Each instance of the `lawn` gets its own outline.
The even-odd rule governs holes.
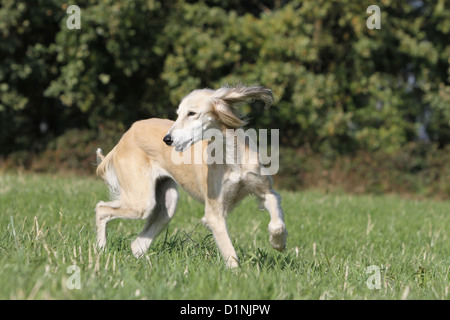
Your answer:
[[[294,192],[280,191],[289,235],[287,250],[282,253],[273,250],[268,240],[269,213],[259,211],[256,200],[247,198],[228,218],[229,231],[242,265],[237,271],[226,269],[210,232],[199,223],[203,215],[203,206],[182,193],[175,218],[149,250],[144,258],[136,259],[131,253],[130,244],[143,227],[145,221],[115,220],[108,224],[108,242],[106,250],[100,252],[95,246],[95,204],[101,200],[107,200],[107,189],[101,180],[94,177],[22,174],[2,174],[0,181],[0,299],[270,299],[449,299],[450,277],[450,202],[405,199],[393,196],[326,194],[314,191]]]

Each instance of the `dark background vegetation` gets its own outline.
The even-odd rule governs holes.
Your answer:
[[[275,180],[279,187],[294,189],[308,188],[335,189],[351,192],[397,193],[444,198],[450,197],[450,11],[448,1],[406,0],[335,1],[323,0],[292,1],[146,0],[129,1],[107,0],[100,1],[80,0],[70,3],[53,0],[0,0],[0,169],[5,170],[23,170],[41,172],[58,172],[73,171],[79,174],[95,174],[95,150],[99,145],[107,152],[135,120],[152,117],[175,118],[175,110],[182,97],[194,89],[206,87],[215,88],[228,84],[265,85],[273,90],[277,103],[267,111],[258,102],[241,108],[251,118],[250,127],[281,129],[280,171]],[[66,9],[71,3],[81,7],[81,30],[68,30]],[[381,29],[368,30],[366,7],[374,4],[381,8]]]

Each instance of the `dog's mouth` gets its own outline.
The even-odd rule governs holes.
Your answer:
[[[176,145],[175,147],[175,151],[180,152],[182,152],[186,150],[193,144],[194,140],[192,137],[191,139],[179,145]]]

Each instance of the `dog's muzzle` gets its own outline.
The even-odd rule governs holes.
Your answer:
[[[163,139],[164,142],[169,146],[171,146],[173,142],[172,138],[170,134],[167,134]]]

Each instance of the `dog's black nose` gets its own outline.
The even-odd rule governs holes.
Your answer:
[[[171,138],[170,134],[167,134],[163,139],[164,142],[169,146],[173,143],[172,136]]]

